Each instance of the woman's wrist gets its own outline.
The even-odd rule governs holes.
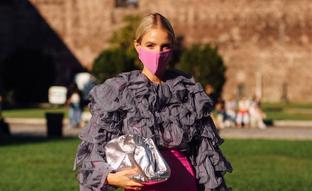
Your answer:
[[[111,180],[115,178],[111,178],[114,177],[113,173],[109,173],[106,178],[105,181],[105,186],[106,190],[110,191],[114,191],[118,188],[117,186],[112,184],[113,181]]]
[[[111,174],[113,173],[109,173],[106,178],[105,182],[106,184],[110,184],[111,182]]]
[[[106,183],[109,185],[114,185],[115,180],[114,182],[115,178],[114,173],[110,172],[107,176],[106,179]]]

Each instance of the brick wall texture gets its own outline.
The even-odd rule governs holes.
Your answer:
[[[199,0],[138,0],[138,7],[115,7],[115,0],[30,0],[50,26],[61,38],[82,64],[88,68],[92,68],[92,62],[101,51],[108,46],[107,41],[113,32],[122,26],[122,17],[129,14],[138,15],[144,15],[151,12],[159,12],[168,18],[172,23],[177,34],[184,36],[186,45],[194,43],[211,43],[217,45],[228,68],[226,75],[227,79],[224,89],[225,96],[236,95],[238,84],[244,84],[246,95],[252,96],[258,88],[261,92],[264,101],[279,101],[285,93],[290,101],[312,101],[312,56],[311,52],[312,46],[312,1],[308,0]]]

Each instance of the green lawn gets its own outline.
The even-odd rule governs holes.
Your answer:
[[[68,108],[64,107],[59,107],[61,108],[33,108],[17,109],[5,110],[2,112],[4,117],[7,118],[44,118],[46,112],[59,112],[64,113],[64,117],[68,117]],[[85,106],[84,111],[88,111],[88,108],[86,107]]]
[[[287,103],[289,104],[283,103],[263,103],[262,106],[263,111],[265,112],[268,119],[277,120],[312,120],[312,103]],[[35,108],[19,109],[5,110],[3,111],[3,115],[4,117],[13,118],[44,118],[45,113],[48,112],[61,112],[65,114],[66,118],[68,114],[68,109],[65,107],[61,107],[59,108]],[[88,107],[85,107],[84,111],[88,111]]]
[[[263,111],[267,114],[267,118],[275,120],[312,120],[312,103],[266,103],[262,104],[262,106]]]
[[[231,162],[234,168],[233,173],[226,175],[227,184],[233,187],[234,190],[250,191],[283,190],[283,191],[298,190],[304,191],[311,190],[312,184],[312,141],[284,141],[262,140],[226,140],[222,147],[224,153]],[[77,144],[80,142],[76,139],[62,139],[64,140],[53,141],[37,140],[33,143],[19,143],[0,147],[0,167],[1,171],[0,176],[0,190],[7,191],[68,191],[78,190],[72,170],[71,171]]]
[[[74,180],[74,173],[71,171],[75,152],[75,148],[78,143],[78,140],[74,139],[72,140],[66,140],[43,142],[25,144],[20,144],[0,147],[0,167],[1,171],[0,176],[0,190],[7,191],[70,191],[79,190]]]
[[[44,118],[46,112],[60,112],[65,114],[65,117],[67,117],[67,109],[66,107],[62,107],[60,108],[31,108],[19,109],[5,110],[2,112],[4,117],[7,118]]]
[[[312,141],[285,141],[263,140],[226,140],[226,141],[222,149],[234,166],[234,173],[226,175],[226,179],[229,185],[230,185],[236,190],[241,190],[243,191],[248,190],[263,191],[267,190],[278,191],[276,190],[291,191],[295,190],[306,191],[311,190],[312,184],[312,148],[311,150]]]

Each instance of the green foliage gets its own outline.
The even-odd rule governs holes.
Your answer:
[[[93,75],[94,75],[99,83],[100,83],[113,76],[121,72],[129,71],[138,68],[139,62],[137,58],[137,54],[134,48],[134,37],[135,31],[140,19],[138,16],[127,16],[124,18],[125,26],[119,30],[114,32],[110,41],[110,48],[105,50],[95,59],[92,70]]]
[[[119,30],[114,32],[111,39],[109,41],[112,47],[121,49],[125,51],[127,56],[133,60],[136,67],[140,67],[141,65],[139,59],[137,58],[137,54],[134,47],[135,33],[136,29],[138,26],[141,19],[140,16],[134,16],[130,15],[124,17],[123,22],[127,24]]]
[[[100,83],[113,76],[121,72],[129,71],[135,68],[134,61],[133,57],[128,56],[124,50],[122,49],[107,49],[102,52],[96,59],[93,65],[92,72],[96,78],[99,83]]]
[[[226,67],[221,56],[218,52],[218,50],[216,47],[212,47],[208,44],[198,45],[200,44],[196,44],[184,49],[181,56],[180,61],[177,65],[178,69],[191,73],[197,81],[204,85],[211,84],[214,88],[217,94],[219,94],[222,92],[222,88],[225,82],[225,75]]]
[[[133,47],[133,45],[135,37],[135,31],[139,23],[140,19],[140,17],[138,16],[127,16],[122,20],[127,24],[119,30],[114,32],[111,39],[109,41],[111,45],[118,48],[122,48],[126,50],[127,50],[132,47]]]

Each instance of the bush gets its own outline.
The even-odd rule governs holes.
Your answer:
[[[134,34],[140,18],[137,16],[127,16],[124,18],[125,26],[119,30],[113,33],[112,37],[109,42],[110,42],[111,48],[109,49],[103,50],[101,54],[95,59],[92,70],[93,75],[96,77],[98,84],[113,76],[121,72],[124,72],[139,68],[140,65],[137,56],[137,54],[134,48]]]
[[[121,72],[129,71],[135,69],[134,63],[134,59],[128,56],[124,50],[120,49],[107,49],[102,52],[95,61],[92,70],[93,75],[96,77],[98,83],[100,83],[113,76]]]
[[[184,48],[179,63],[177,64],[177,68],[184,71],[192,74],[197,81],[204,85],[211,84],[214,88],[217,95],[221,95],[223,86],[226,80],[225,76],[226,68],[224,64],[223,60],[216,47],[213,47],[208,44],[198,45],[200,44],[195,44],[188,48]]]

